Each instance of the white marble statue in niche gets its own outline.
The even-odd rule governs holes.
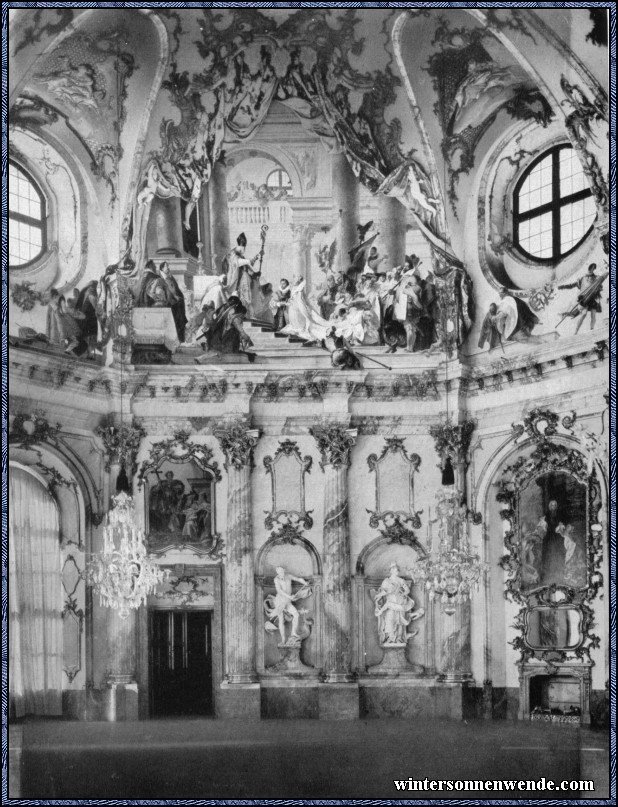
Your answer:
[[[374,589],[370,592],[375,604],[375,614],[378,620],[378,626],[379,640],[382,647],[405,648],[407,643],[418,631],[409,632],[408,628],[411,623],[424,615],[424,609],[414,610],[415,602],[410,597],[410,585],[400,576],[398,564],[394,563],[390,565],[390,576],[384,579],[379,589]]]
[[[313,593],[307,581],[302,578],[287,573],[284,567],[278,565],[274,579],[276,594],[267,596],[264,601],[264,609],[268,621],[265,624],[265,629],[270,632],[275,632],[278,628],[280,635],[280,642],[279,647],[299,647],[303,639],[308,638],[310,631],[305,609],[298,610],[294,603],[300,600],[307,599]],[[290,635],[286,636],[286,624],[292,622]],[[294,594],[293,589],[294,581],[302,586]]]

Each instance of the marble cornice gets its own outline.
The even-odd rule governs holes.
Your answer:
[[[509,356],[494,354],[495,358],[489,363],[467,364],[458,385],[461,397],[471,397],[493,391],[498,392],[555,378],[568,378],[571,373],[587,369],[593,369],[608,360],[609,338],[598,333],[595,339],[585,339],[571,338],[566,345],[563,341],[547,345],[531,345],[529,352]]]
[[[432,363],[425,357],[408,369],[396,367],[390,372],[377,367],[354,371],[344,371],[328,368],[310,370],[297,368],[292,357],[289,366],[275,368],[238,365],[222,365],[215,368],[168,365],[144,367],[107,367],[61,355],[11,348],[9,360],[10,395],[49,400],[57,396],[75,403],[75,408],[113,409],[121,393],[141,410],[153,399],[159,403],[197,406],[207,404],[234,411],[264,411],[274,404],[303,407],[318,404],[343,411],[351,408],[360,413],[374,402],[422,402],[423,408],[444,400],[447,386],[451,394],[457,394],[461,403],[480,394],[510,390],[551,378],[568,378],[575,371],[595,367],[608,360],[608,340],[603,329],[594,332],[532,346],[525,352],[492,353],[490,362],[486,353],[451,360],[446,367],[438,354]]]

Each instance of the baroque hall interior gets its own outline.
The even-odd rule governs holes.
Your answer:
[[[116,722],[165,717],[358,719],[380,717],[486,719],[601,726],[608,720],[609,638],[609,180],[608,48],[605,10],[531,8],[93,9],[64,8],[9,10],[8,295],[9,448],[10,718],[15,725],[31,717]]]

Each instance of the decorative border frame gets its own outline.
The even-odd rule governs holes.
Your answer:
[[[615,277],[616,255],[615,219],[616,111],[616,9],[614,3],[607,1],[594,4],[596,8],[607,9],[609,16],[609,71],[610,137],[609,141],[610,159],[610,188],[609,247],[610,265],[614,273],[609,283],[611,343],[615,354],[616,340],[616,284]],[[610,445],[609,477],[610,481],[608,509],[611,540],[609,544],[610,568],[616,568],[616,392],[616,362],[609,362],[611,399],[609,439]],[[8,468],[6,407],[8,402],[8,363],[7,356],[8,334],[7,309],[2,305],[2,400],[3,408],[2,475],[3,491],[7,490],[7,472]],[[8,20],[5,11],[9,6],[26,8],[26,4],[2,2],[2,61],[3,87],[7,87],[8,53]],[[481,9],[508,9],[533,8],[541,6],[539,2],[509,1],[490,2],[484,0],[472,6]],[[8,263],[7,220],[2,217],[2,283],[5,295],[8,287]],[[55,7],[61,9],[67,7],[117,8],[117,3],[108,2],[80,2],[57,2]],[[616,613],[616,582],[614,576],[609,576],[608,585],[610,619],[614,621]],[[609,663],[611,680],[614,685],[616,672],[615,635],[610,631],[610,644]],[[455,800],[436,800],[436,803],[467,804],[501,804],[499,800]],[[615,726],[616,714],[616,702],[615,685],[609,688],[611,722]],[[4,586],[2,592],[3,636],[6,638],[7,592]],[[6,754],[2,754],[3,773],[2,795],[8,798],[7,785]],[[3,507],[2,516],[3,549],[7,547],[7,512]],[[616,756],[616,737],[613,731],[610,735],[611,758],[614,767]],[[590,2],[571,1],[566,4],[569,8],[590,9]],[[344,2],[325,2],[322,6],[333,8],[349,7],[357,4]],[[7,655],[3,652],[2,665],[3,687],[7,686]],[[140,6],[148,8],[160,8],[167,4],[144,0]],[[8,130],[3,127],[2,136],[3,153],[7,153]],[[3,720],[2,734],[3,751],[7,746],[7,726]],[[211,5],[215,8],[235,7],[238,3],[218,2]],[[409,3],[408,8],[424,9],[428,3]],[[6,207],[6,182],[3,163],[3,203]],[[615,784],[610,776],[611,798],[615,799]],[[255,7],[272,7],[270,2],[255,2]],[[144,801],[122,800],[115,803],[140,804]],[[104,801],[78,800],[81,804],[104,803]],[[386,2],[385,6],[401,9],[403,5]],[[342,804],[340,800],[327,799],[324,804]],[[161,800],[161,804],[177,804],[177,800]],[[30,7],[45,7],[45,3],[33,2]],[[581,801],[564,801],[570,804],[579,804]],[[448,2],[440,5],[448,8]],[[267,803],[266,799],[255,803]]]
[[[420,516],[424,510],[415,511],[414,498],[414,475],[418,470],[421,464],[421,458],[417,453],[408,454],[404,445],[404,438],[395,436],[385,438],[385,444],[379,456],[372,452],[367,458],[367,462],[370,472],[375,472],[375,510],[366,509],[370,516],[370,526],[375,529],[380,528],[380,522],[387,524],[394,521],[401,527],[408,524],[414,529],[420,529],[421,525]],[[380,509],[379,465],[388,455],[399,453],[410,465],[408,500],[409,510],[390,511]],[[396,539],[401,530],[394,531],[393,527],[385,527],[392,541]]]
[[[266,471],[271,476],[271,485],[272,507],[271,511],[265,511],[266,515],[264,524],[267,529],[274,529],[276,524],[283,525],[287,524],[302,525],[308,530],[313,526],[312,511],[307,510],[305,504],[305,474],[310,473],[313,462],[311,455],[301,456],[297,442],[287,439],[281,441],[273,456],[267,455],[263,460]],[[276,467],[277,460],[281,455],[294,456],[299,463],[300,477],[300,497],[302,506],[300,511],[279,510],[276,506]]]
[[[510,643],[521,655],[521,661],[526,662],[532,657],[548,661],[566,661],[571,654],[582,661],[585,657],[591,662],[590,651],[600,645],[600,638],[591,631],[594,625],[593,612],[588,603],[596,597],[603,580],[600,568],[603,560],[601,538],[592,527],[596,522],[601,505],[599,484],[594,467],[589,473],[585,455],[579,451],[547,440],[555,435],[559,417],[549,410],[538,409],[531,412],[524,420],[524,426],[514,425],[513,429],[516,437],[528,432],[536,442],[532,455],[519,456],[516,461],[504,468],[502,478],[498,484],[497,501],[502,505],[501,514],[508,527],[504,536],[506,551],[499,564],[507,573],[505,596],[521,606],[513,625],[518,634]],[[521,586],[521,549],[519,515],[520,490],[542,475],[551,472],[567,474],[586,487],[587,557],[587,583],[579,589],[554,584],[524,591]],[[582,640],[576,649],[535,651],[525,640],[529,609],[540,604],[555,607],[568,604],[580,611]],[[561,592],[561,600],[553,599],[557,592]],[[546,428],[538,429],[541,423],[546,423]]]
[[[137,485],[141,490],[147,483],[146,478],[148,474],[158,469],[162,463],[167,461],[176,464],[194,463],[204,472],[211,475],[216,495],[216,484],[221,481],[222,477],[217,461],[212,460],[214,453],[209,446],[192,442],[189,438],[189,432],[178,430],[172,438],[154,443],[151,447],[147,458],[142,461],[137,474]],[[220,534],[216,528],[216,497],[212,507],[212,546],[206,550],[198,544],[188,543],[172,543],[155,549],[149,548],[149,552],[155,556],[161,556],[171,550],[182,550],[187,549],[202,557],[207,557],[215,561],[219,561],[224,553],[224,543]],[[144,511],[147,512],[147,501]]]

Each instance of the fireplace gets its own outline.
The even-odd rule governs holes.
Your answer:
[[[520,694],[519,719],[566,724],[590,725],[590,709],[591,663],[521,663],[520,668]]]

